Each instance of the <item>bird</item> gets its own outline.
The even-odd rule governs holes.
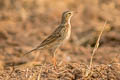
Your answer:
[[[56,65],[56,56],[55,58],[56,51],[57,47],[58,48],[63,44],[64,44],[65,41],[68,40],[71,34],[71,26],[70,21],[73,14],[73,11],[66,11],[62,13],[61,21],[59,25],[55,30],[55,31],[52,32],[51,35],[50,35],[45,39],[35,48],[31,50],[26,53],[25,54],[25,55],[34,51],[38,50],[47,49],[48,50],[50,55],[52,56],[53,65],[57,66]]]

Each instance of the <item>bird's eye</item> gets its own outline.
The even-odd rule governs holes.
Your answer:
[[[67,13],[70,14],[72,13]]]

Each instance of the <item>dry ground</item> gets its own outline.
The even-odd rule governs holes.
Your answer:
[[[120,80],[120,25],[120,0],[63,0],[65,1],[59,0],[1,0],[0,3],[0,80],[56,80]],[[56,57],[58,64],[55,70],[54,67],[51,63],[51,59],[47,51],[43,51],[41,52],[37,51],[23,57],[22,55],[36,46],[52,32],[57,26],[60,22],[61,14],[66,10],[70,10],[77,11],[72,18],[71,22],[72,26],[72,34],[70,40],[63,45],[60,49],[58,49]],[[100,45],[93,60],[93,70],[87,77],[86,74],[88,71],[91,55],[93,49],[99,34],[103,25],[106,20],[108,21],[103,34],[100,41]]]

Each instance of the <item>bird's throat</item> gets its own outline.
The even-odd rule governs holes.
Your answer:
[[[70,24],[70,18],[62,18],[61,23],[62,24]]]

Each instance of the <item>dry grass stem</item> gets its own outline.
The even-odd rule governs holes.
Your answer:
[[[106,20],[101,31],[96,42],[94,49],[93,49],[90,61],[89,70],[87,72],[86,76],[88,76],[92,69],[93,61],[93,60],[95,53],[99,46],[100,39],[105,28],[107,22]]]
[[[101,31],[99,35],[95,46],[92,53],[90,63],[90,67],[89,67],[91,70],[93,62],[93,58],[97,49],[98,49],[99,45],[100,39],[105,28],[107,22],[106,20]]]

